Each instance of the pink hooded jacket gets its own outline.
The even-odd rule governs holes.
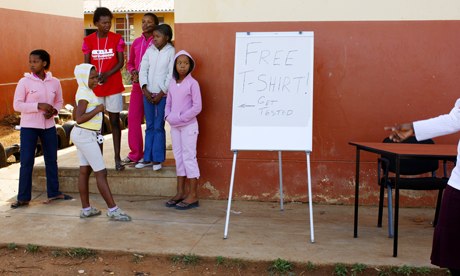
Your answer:
[[[47,72],[44,80],[39,79],[30,73],[25,73],[23,78],[19,81],[15,91],[13,105],[15,111],[21,112],[21,116],[20,127],[46,129],[55,126],[54,116],[45,120],[44,111],[38,109],[38,103],[47,103],[53,106],[56,110],[60,110],[63,104],[62,91],[61,85],[59,80],[52,76],[51,72]]]
[[[192,76],[190,72],[181,83],[177,83],[174,78],[170,81],[166,103],[165,112],[165,120],[173,127],[178,127],[188,125],[197,121],[196,116],[202,111],[202,104],[200,88],[198,83]],[[193,60],[190,54],[183,50],[177,53],[174,58],[174,67],[177,58],[181,55],[186,55]]]

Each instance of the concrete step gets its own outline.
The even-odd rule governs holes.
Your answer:
[[[124,171],[117,171],[108,167],[108,180],[112,193],[116,195],[128,195],[161,196],[173,196],[176,192],[176,178],[175,167],[172,166],[164,167],[159,171],[154,172],[150,166],[142,169],[137,169],[127,166]],[[59,167],[59,172],[60,190],[65,193],[78,193],[78,185],[79,167]],[[33,191],[46,191],[46,174],[44,166],[35,166],[33,176]],[[93,173],[90,178],[90,193],[99,193]]]

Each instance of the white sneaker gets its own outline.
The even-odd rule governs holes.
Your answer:
[[[120,221],[131,221],[131,217],[119,208],[117,208],[117,209],[111,212],[112,211],[108,211],[107,214],[107,218],[108,216],[111,220]]]
[[[157,171],[161,169],[162,169],[162,165],[160,164],[154,164],[153,167],[153,171]]]
[[[99,215],[101,214],[101,211],[93,207],[91,207],[91,209],[86,211],[82,209],[80,213],[80,218],[86,218]]]
[[[140,162],[136,164],[135,167],[137,169],[141,169],[152,165],[151,162]]]

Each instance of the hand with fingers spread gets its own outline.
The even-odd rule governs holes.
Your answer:
[[[389,136],[390,139],[395,142],[401,142],[405,140],[409,137],[414,135],[413,123],[405,123],[403,124],[398,125],[391,127],[384,127],[385,130],[393,131],[392,132]]]

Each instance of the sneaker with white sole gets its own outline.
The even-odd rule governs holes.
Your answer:
[[[161,169],[162,169],[162,165],[160,164],[154,164],[153,167],[153,171],[157,171]]]
[[[110,220],[121,221],[131,221],[131,217],[119,208],[115,209],[117,210],[112,211],[108,211],[106,216],[110,218]]]
[[[150,166],[152,166],[152,163],[150,162],[140,162],[136,164],[135,167],[136,169],[140,169]]]
[[[92,207],[91,208],[91,209],[86,211],[82,209],[80,213],[80,218],[86,218],[99,215],[101,214],[101,211],[96,208]]]

